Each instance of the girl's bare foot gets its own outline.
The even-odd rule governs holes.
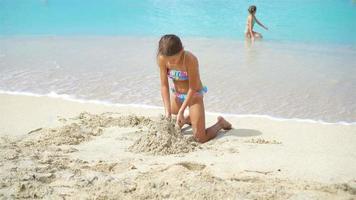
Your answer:
[[[232,129],[232,124],[227,121],[221,116],[220,116],[216,119],[218,119],[218,123],[220,124],[223,129],[224,130],[228,130]]]

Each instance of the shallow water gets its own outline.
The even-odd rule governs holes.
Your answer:
[[[295,118],[321,120],[328,122],[356,122],[356,72],[355,63],[356,49],[352,47],[343,45],[317,45],[281,42],[277,43],[265,41],[256,43],[252,46],[238,40],[198,38],[191,37],[182,39],[186,49],[191,51],[199,58],[201,78],[204,84],[208,86],[208,92],[205,97],[206,109],[211,112],[218,112],[236,114],[250,114],[267,115],[283,118]],[[47,94],[52,93],[69,95],[74,98],[89,100],[97,100],[114,103],[162,106],[159,85],[158,69],[155,62],[156,44],[159,37],[2,37],[0,41],[0,90],[5,91],[30,92],[36,94]]]
[[[66,97],[110,103],[162,106],[159,86],[158,69],[155,62],[156,45],[161,34],[174,33],[182,37],[185,48],[191,51],[199,58],[202,82],[209,87],[205,102],[208,111],[236,114],[267,115],[282,118],[295,118],[319,120],[330,122],[356,122],[356,33],[356,2],[352,0],[343,0],[259,1],[205,0],[201,1],[187,0],[174,1],[152,0],[131,1],[127,0],[80,1],[76,0],[0,0],[0,88],[3,92],[40,94]],[[264,34],[264,40],[252,46],[244,42],[243,35],[246,23],[247,9],[250,4],[257,4],[257,18],[270,29],[266,31],[257,26],[255,30]]]

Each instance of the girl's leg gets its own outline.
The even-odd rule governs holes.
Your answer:
[[[197,141],[202,143],[206,142],[215,137],[221,129],[227,130],[231,129],[231,124],[224,119],[224,118],[219,116],[217,122],[212,126],[207,129],[205,129],[205,112],[204,108],[203,97],[198,96],[193,98],[191,104],[189,108],[190,118],[192,124],[193,134],[195,138]]]
[[[172,114],[177,115],[182,104],[182,102],[180,102],[178,98],[177,98],[173,95],[171,95],[171,110]],[[191,124],[189,115],[185,117],[185,123],[183,124],[189,124],[189,125]]]
[[[178,99],[178,98],[175,97],[175,95],[171,95],[171,113],[175,115],[177,115],[180,108],[182,104]]]
[[[256,38],[262,39],[263,37],[261,36],[263,35],[257,32],[253,32],[255,38]]]

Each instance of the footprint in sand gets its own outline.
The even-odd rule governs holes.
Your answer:
[[[179,163],[174,164],[176,165],[180,165],[184,167],[189,170],[195,171],[199,171],[204,169],[207,166],[203,164],[201,164],[190,162],[181,162]]]
[[[107,163],[99,161],[99,162],[94,165],[90,167],[91,170],[108,173],[121,173],[136,169],[137,169],[136,166],[130,163],[122,162],[124,163]]]

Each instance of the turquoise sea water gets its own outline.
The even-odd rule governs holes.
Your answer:
[[[356,44],[356,2],[352,0],[273,0],[266,1],[258,0],[253,1],[239,0],[100,0],[85,0],[0,0],[0,35],[10,36],[15,35],[117,35],[158,36],[165,33],[175,33],[182,36],[206,37],[215,38],[231,38],[242,39],[247,13],[248,6],[252,4],[257,5],[257,18],[271,29],[267,32],[259,28],[255,29],[262,32],[267,40],[309,42]]]
[[[69,97],[73,99],[90,100],[115,104],[137,104],[147,106],[162,106],[158,72],[155,59],[157,43],[162,34],[175,33],[181,37],[185,49],[194,53],[199,59],[201,80],[209,89],[203,100],[207,111],[242,115],[265,115],[285,119],[297,118],[336,123],[341,122],[356,124],[356,0],[254,0],[115,0],[0,0],[0,93],[43,95]],[[251,3],[257,5],[257,18],[268,27],[268,32],[257,26],[255,30],[263,33],[264,39],[252,45],[243,39],[248,7]]]

